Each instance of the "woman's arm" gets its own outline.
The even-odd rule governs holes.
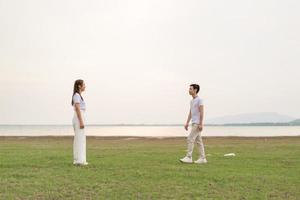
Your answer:
[[[84,128],[84,124],[82,118],[80,110],[80,104],[79,103],[75,103],[75,110],[80,123],[80,129],[83,129]]]

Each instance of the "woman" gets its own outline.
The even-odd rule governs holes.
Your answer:
[[[79,79],[75,81],[74,86],[72,100],[72,105],[74,108],[74,115],[73,120],[72,122],[75,134],[74,138],[73,149],[73,155],[74,159],[73,164],[76,165],[87,165],[86,158],[86,137],[84,131],[84,115],[86,108],[86,106],[84,100],[81,95],[85,90],[85,85],[84,81]]]

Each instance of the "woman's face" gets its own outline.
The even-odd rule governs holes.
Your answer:
[[[85,91],[85,87],[86,88],[84,81],[81,87],[80,85],[80,88],[81,92]]]

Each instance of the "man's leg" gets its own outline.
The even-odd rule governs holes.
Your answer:
[[[198,126],[197,124],[194,125],[192,125],[192,128],[190,133],[187,139],[187,144],[188,148],[187,150],[187,154],[186,156],[190,158],[192,158],[192,156],[194,145],[195,140],[198,135],[198,130],[197,132]]]
[[[198,146],[199,150],[199,153],[200,159],[204,159],[206,158],[205,154],[204,145],[202,139],[201,133],[199,130],[198,136],[196,138],[196,142]]]

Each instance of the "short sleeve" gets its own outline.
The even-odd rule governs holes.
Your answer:
[[[81,99],[80,95],[77,93],[75,93],[73,97],[73,103],[75,104],[76,103],[80,103],[80,99]]]
[[[204,105],[204,103],[203,99],[199,99],[199,106]]]

